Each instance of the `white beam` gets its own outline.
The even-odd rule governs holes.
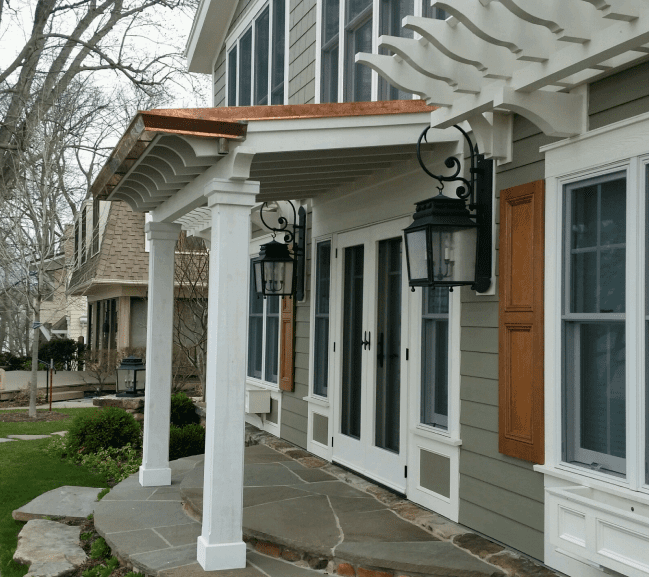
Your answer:
[[[642,9],[639,18],[631,22],[617,22],[595,35],[591,41],[585,45],[576,45],[568,46],[557,52],[547,63],[533,63],[515,72],[510,85],[516,90],[523,92],[531,92],[598,64],[648,42],[649,38],[649,9]]]
[[[548,59],[551,53],[555,50],[556,38],[549,30],[523,21],[499,3],[491,2],[487,7],[472,0],[433,0],[432,4],[447,11],[479,37],[486,41],[509,49],[518,59],[542,62]]]
[[[462,93],[479,93],[483,81],[481,75],[472,67],[455,62],[441,56],[431,43],[423,38],[418,40],[389,36],[380,36],[378,47],[388,49],[404,59],[415,70],[431,78],[445,82],[451,86],[455,91]]]
[[[357,63],[365,64],[377,72],[394,86],[404,91],[416,94],[426,99],[427,104],[447,107],[451,105],[457,96],[446,83],[429,78],[417,72],[398,56],[389,56],[365,53],[357,53],[355,59]]]

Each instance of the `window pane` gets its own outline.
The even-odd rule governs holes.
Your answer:
[[[402,21],[405,16],[414,14],[414,0],[382,0],[381,4],[380,25],[380,34],[408,38],[413,38],[413,31],[402,27]],[[401,91],[391,85],[384,79],[380,76],[379,81],[379,100],[386,100],[407,99],[411,98],[411,93]],[[380,49],[380,54],[392,54],[388,50]]]
[[[421,370],[421,411],[420,418],[422,423],[444,429],[448,428],[448,311],[449,291],[444,289],[433,289],[426,287],[423,291]]]
[[[239,44],[240,54],[240,68],[241,72],[239,76],[239,106],[249,106],[251,102],[251,81],[252,59],[252,28],[244,34]]]
[[[362,26],[351,32],[347,59],[351,75],[351,101],[358,102],[371,101],[371,69],[368,67],[355,62],[355,55],[360,52],[372,52],[372,20],[368,19]]]
[[[581,371],[580,386],[580,410],[581,448],[600,453],[624,458],[626,441],[625,416],[625,336],[623,323],[602,324],[580,324],[580,367]]]
[[[444,10],[437,8],[431,6],[431,0],[423,0],[422,13],[424,17],[436,19],[445,20],[448,16]]]
[[[336,45],[326,51],[323,51],[322,58],[323,62],[322,71],[323,76],[322,81],[322,102],[327,103],[334,102],[338,102],[338,46]]]
[[[625,311],[625,286],[626,178],[613,175],[584,185],[577,184],[571,187],[570,209],[571,267],[571,313],[621,313]]]
[[[265,380],[274,383],[278,383],[279,353],[279,341],[280,301],[278,296],[267,297],[266,318],[266,347],[265,370]]]
[[[285,0],[274,0],[273,9],[273,48],[271,80],[272,100],[271,104],[284,104],[284,85],[285,63]]]
[[[228,106],[236,106],[237,104],[236,96],[237,88],[237,48],[235,47],[230,52],[228,58]]]
[[[339,34],[339,0],[325,0],[323,7],[323,16],[324,20],[323,25],[323,38],[322,42],[323,46]]]
[[[315,313],[314,371],[314,394],[326,397],[328,390],[328,349],[329,327],[329,307],[331,242],[320,242],[317,247]]]
[[[254,273],[253,268],[251,263],[249,294],[249,318],[248,341],[248,366],[247,375],[251,377],[261,379],[262,375],[262,350],[263,328],[263,299],[257,293],[255,288]]]
[[[348,0],[348,15],[347,22],[350,22],[367,8],[372,6],[372,0]]]
[[[255,22],[255,105],[263,105],[268,103],[268,90],[269,46],[269,8],[266,8]]]

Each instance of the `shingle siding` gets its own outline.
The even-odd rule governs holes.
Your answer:
[[[291,0],[290,4],[289,25],[290,29],[289,36],[289,104],[301,104],[315,102],[316,19],[317,15],[316,0]]]

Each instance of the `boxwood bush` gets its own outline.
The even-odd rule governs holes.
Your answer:
[[[183,392],[181,391],[172,395],[171,402],[170,421],[171,425],[181,428],[191,424],[200,424],[200,418],[195,409],[194,402]]]
[[[85,454],[98,452],[107,448],[120,448],[129,443],[136,448],[141,448],[141,425],[134,419],[133,415],[118,407],[107,407],[94,413],[78,415],[73,419],[66,437],[66,444],[67,452],[72,454],[81,453]]]
[[[169,459],[170,461],[193,455],[203,454],[205,451],[205,429],[199,424],[190,424],[181,428],[171,425],[170,429],[169,452]]]

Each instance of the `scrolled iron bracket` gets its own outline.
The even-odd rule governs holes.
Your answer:
[[[295,260],[294,273],[296,276],[296,291],[295,298],[299,301],[304,299],[305,264],[306,248],[306,210],[301,206],[297,212],[294,205],[290,200],[286,200],[293,210],[293,219],[292,230],[289,229],[289,223],[287,217],[281,216],[277,219],[279,227],[272,227],[267,224],[263,217],[264,208],[266,208],[268,203],[264,202],[260,208],[259,215],[262,222],[266,228],[272,232],[273,239],[278,234],[284,234],[284,243],[290,246],[289,250]]]

